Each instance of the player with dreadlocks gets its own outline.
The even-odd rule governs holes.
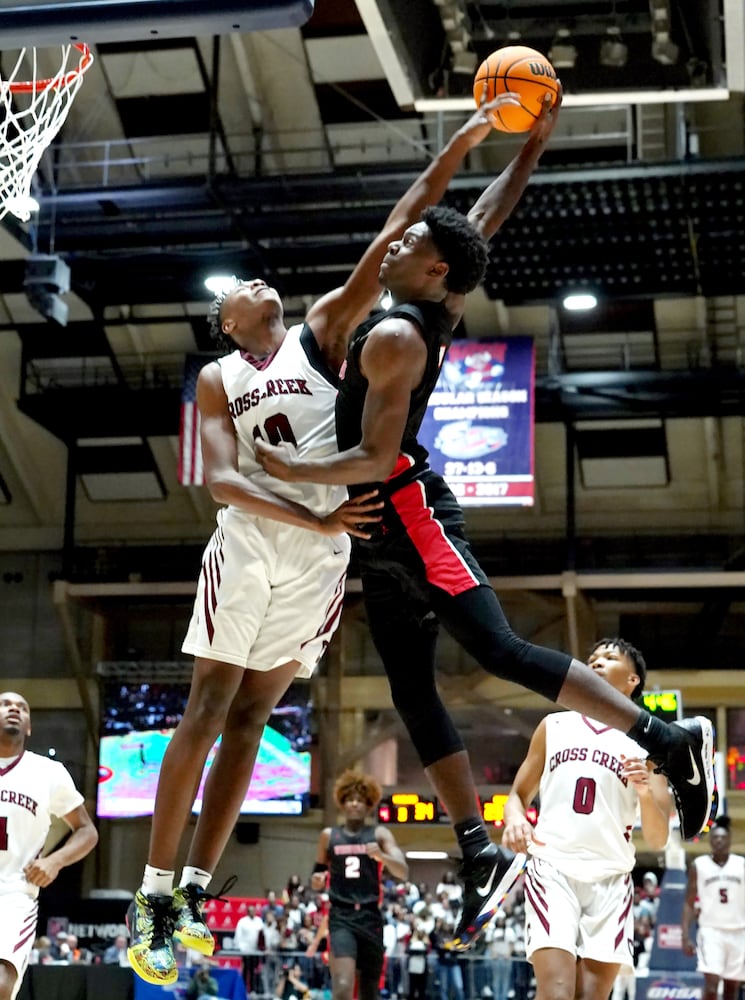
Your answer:
[[[374,307],[380,295],[379,269],[391,241],[399,239],[426,206],[438,202],[464,156],[492,131],[488,113],[500,103],[515,103],[514,95],[504,95],[474,113],[402,197],[344,285],[313,303],[302,324],[286,329],[280,295],[261,278],[239,282],[212,306],[213,330],[231,353],[202,368],[197,385],[203,463],[208,491],[220,505],[216,529],[205,550],[192,619],[182,649],[196,658],[188,702],[162,762],[144,878],[128,913],[131,964],[141,978],[165,986],[178,978],[172,938],[209,956],[215,944],[203,917],[208,886],[233,828],[252,775],[261,734],[273,708],[295,677],[309,677],[331,638],[341,613],[351,534],[365,540],[378,518],[375,490],[348,501],[346,487],[282,483],[265,473],[256,459],[255,440],[291,442],[308,459],[324,458],[337,451],[334,417],[339,372],[350,335]],[[523,191],[542,147],[533,134],[547,131],[543,118],[505,172],[504,211],[508,215]],[[173,889],[178,850],[210,748],[219,735],[222,739],[205,784],[202,808],[178,887]]]

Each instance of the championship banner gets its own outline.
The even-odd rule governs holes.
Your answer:
[[[534,502],[534,343],[529,337],[510,337],[497,340],[455,340],[449,348],[435,389],[431,395],[418,437],[429,452],[431,467],[443,476],[462,506],[484,506],[499,505],[532,506]]]

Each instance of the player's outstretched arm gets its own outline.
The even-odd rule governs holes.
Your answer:
[[[367,316],[375,305],[381,291],[379,276],[380,266],[390,243],[402,236],[407,227],[416,222],[425,207],[439,202],[452,178],[468,153],[486,138],[493,128],[489,115],[492,110],[504,104],[519,104],[519,97],[506,92],[478,109],[454,134],[443,149],[431,162],[394,206],[378,236],[371,243],[345,284],[319,299],[309,310],[306,319],[323,350],[333,370],[338,370],[344,359],[348,339],[352,332]]]
[[[489,239],[496,233],[512,212],[519,201],[544,150],[558,119],[562,92],[553,108],[548,94],[544,106],[523,147],[503,171],[485,190],[468,213],[468,218],[485,239]]]

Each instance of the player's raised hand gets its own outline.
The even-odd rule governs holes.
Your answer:
[[[520,96],[513,92],[507,92],[500,94],[490,101],[485,100],[486,90],[484,94],[481,104],[460,129],[461,134],[465,136],[472,148],[476,146],[488,136],[493,133],[494,123],[491,116],[493,111],[505,105],[520,106]]]
[[[534,141],[547,142],[557,123],[563,96],[562,84],[557,79],[558,93],[554,101],[549,93],[544,98],[539,115],[530,131],[530,136]]]
[[[645,790],[649,790],[649,777],[651,765],[648,765],[646,761],[639,758],[626,757],[621,754],[621,760],[623,765],[621,773],[630,783],[634,785],[638,793]]]

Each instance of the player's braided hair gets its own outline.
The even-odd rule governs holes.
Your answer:
[[[449,268],[445,283],[449,291],[458,294],[466,294],[478,286],[484,276],[488,259],[488,244],[462,213],[445,206],[430,206],[423,211],[421,218],[429,228],[433,242],[447,263]]]
[[[230,284],[219,292],[215,297],[209,308],[208,317],[209,331],[212,338],[220,349],[225,353],[230,353],[238,346],[232,338],[222,330],[222,308],[225,302],[232,292],[242,284],[242,280],[233,275],[230,279]]]
[[[346,799],[356,792],[371,808],[377,805],[382,796],[382,789],[377,780],[373,777],[354,770],[346,770],[338,778],[334,787],[334,795],[337,805],[341,807]]]
[[[628,641],[618,637],[599,639],[590,650],[590,655],[601,646],[611,646],[616,648],[630,659],[634,667],[634,671],[639,677],[639,682],[631,693],[632,700],[637,700],[643,692],[647,675],[647,667],[642,653]]]
[[[731,819],[727,814],[722,814],[715,819],[711,826],[711,831],[717,828],[720,828],[729,834],[731,827]]]

